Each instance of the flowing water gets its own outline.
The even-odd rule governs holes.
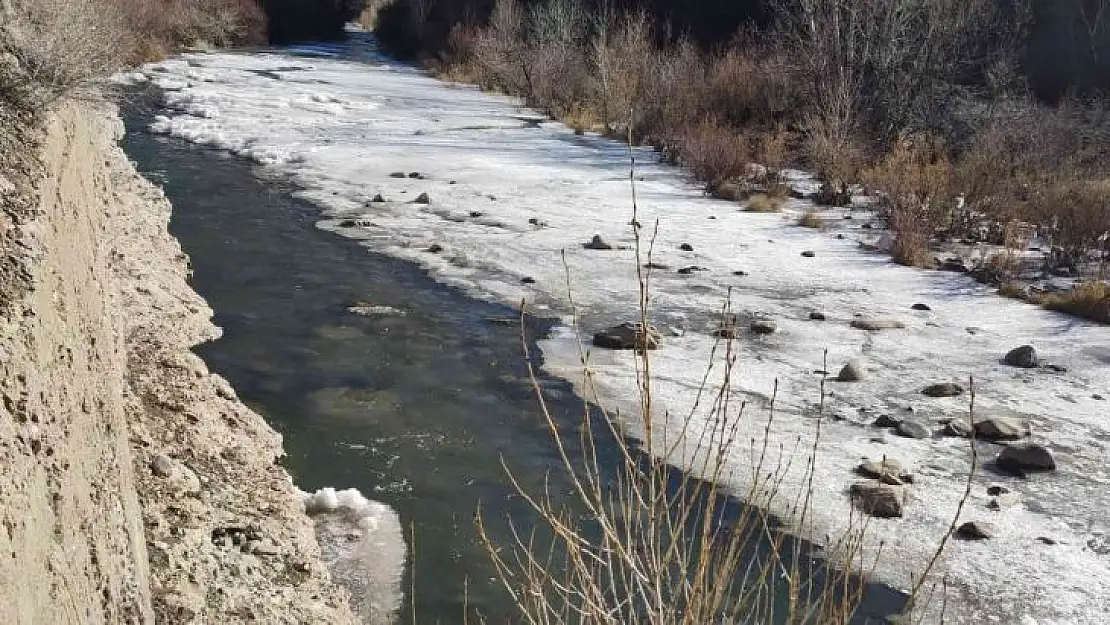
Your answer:
[[[398,510],[410,541],[403,623],[461,623],[465,605],[491,622],[516,622],[475,532],[474,515],[480,503],[498,541],[509,539],[502,519],[509,516],[527,530],[535,521],[504,475],[502,460],[531,488],[538,488],[559,463],[528,378],[519,325],[492,322],[518,316],[510,308],[474,299],[435,282],[414,265],[368,251],[353,241],[316,229],[317,208],[291,195],[295,189],[234,156],[144,132],[153,113],[140,97],[128,110],[125,149],[144,174],[162,186],[175,207],[171,230],[191,257],[195,273],[191,284],[211,304],[225,337],[197,349],[212,369],[229,379],[244,400],[284,435],[288,468],[304,491],[326,486],[354,487]],[[566,382],[550,378],[539,379],[551,408],[572,434],[581,422],[583,404]],[[899,610],[904,596],[883,586],[870,585],[861,620]],[[359,317],[347,309],[356,300],[397,310],[391,314]],[[531,348],[552,323],[530,317],[524,322]],[[721,500],[712,505],[722,517],[738,514],[738,502]],[[614,443],[603,440],[601,452],[610,471],[615,465]],[[567,484],[554,472],[553,493],[565,492]]]

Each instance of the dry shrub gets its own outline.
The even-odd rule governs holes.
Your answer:
[[[1003,284],[1016,282],[1020,279],[1021,267],[1021,260],[1014,250],[1007,249],[992,254],[982,261],[974,273],[979,281],[990,284]]]
[[[758,193],[749,198],[746,210],[751,212],[766,213],[771,213],[780,211],[784,202],[782,198],[773,197],[764,193]]]
[[[892,253],[896,262],[909,266],[928,267],[932,266],[932,257],[929,252],[931,241],[936,233],[951,227],[958,204],[952,197],[952,169],[942,144],[927,137],[902,137],[885,157],[861,175],[868,185],[882,190],[879,207],[886,213],[889,225],[895,236]]]
[[[593,75],[593,94],[601,119],[607,130],[611,128],[618,130],[628,127],[634,121],[629,117],[633,109],[641,106],[649,77],[650,64],[655,52],[651,34],[651,23],[645,12],[627,15],[614,26],[602,23],[597,26],[598,31],[590,45],[590,52]]]
[[[1110,324],[1110,284],[1100,281],[1089,281],[1077,285],[1068,292],[1047,294],[1041,298],[1041,304],[1047,309],[1065,312],[1106,324]]]
[[[730,125],[741,126],[753,124],[770,127],[798,104],[799,90],[786,62],[786,54],[780,50],[769,51],[737,42],[723,53],[710,59],[707,65],[705,92],[705,106]]]
[[[809,228],[819,229],[824,227],[825,223],[823,217],[817,212],[813,210],[807,210],[798,218],[798,225]]]
[[[998,286],[998,294],[1004,297],[1025,301],[1029,295],[1027,285],[1019,281],[1007,281]]]
[[[649,60],[647,84],[644,89],[642,102],[638,105],[636,125],[640,134],[655,135],[681,142],[688,129],[704,120],[701,92],[705,70],[705,64],[696,46],[688,40],[682,40],[670,48],[656,50]]]
[[[746,138],[736,132],[713,121],[706,121],[688,128],[681,138],[681,153],[682,163],[690,168],[698,179],[707,181],[715,186],[727,180],[742,177],[751,159]]]
[[[793,137],[783,124],[778,124],[773,128],[764,132],[758,137],[755,150],[755,161],[771,169],[778,169],[787,165],[789,161],[789,154]]]
[[[124,15],[115,4],[96,0],[12,0],[9,18],[0,27],[0,33],[7,41],[6,47],[17,59],[38,101],[51,101],[66,95],[88,96],[94,92],[88,88],[97,80],[123,65],[128,55],[128,30]]]
[[[251,0],[116,0],[126,13],[129,26],[140,46],[135,51],[141,56],[156,54],[158,50],[171,51],[179,45],[206,45],[225,46],[244,43],[261,43],[265,41],[266,19],[259,5]]]
[[[1044,229],[1052,245],[1050,263],[1055,266],[1063,266],[1079,269],[1097,253],[1100,258],[1106,254],[1105,243],[1110,236],[1110,180],[1072,180],[1062,181],[1046,190],[1043,204],[1037,207],[1041,210],[1034,217],[1036,221],[1046,225]]]

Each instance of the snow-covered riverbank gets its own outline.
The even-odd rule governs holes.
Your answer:
[[[969,460],[967,441],[955,438],[904,439],[869,426],[880,415],[914,418],[939,431],[941,418],[966,416],[968,396],[935,400],[920,393],[930,383],[976,380],[978,416],[1019,414],[1032,420],[1035,441],[1048,444],[1061,469],[1023,481],[981,473],[963,517],[994,522],[997,534],[989,541],[951,543],[943,566],[956,590],[947,608],[949,622],[1103,623],[1110,608],[1110,527],[1104,515],[1109,506],[1110,403],[1094,396],[1110,396],[1110,330],[1096,325],[999,298],[964,276],[904,268],[858,248],[859,221],[831,211],[827,232],[793,225],[805,201],[791,201],[784,215],[745,213],[735,204],[706,199],[677,169],[657,165],[650,151],[639,151],[638,190],[641,223],[660,222],[653,261],[669,267],[653,272],[654,318],[667,333],[654,361],[657,396],[676,414],[688,413],[713,345],[716,314],[730,291],[735,312],[774,319],[779,331],[765,337],[744,337],[734,387],[760,404],[779,385],[774,437],[790,447],[799,436],[811,440],[824,348],[833,374],[850,358],[865,358],[869,375],[861,383],[830,383],[826,409],[838,418],[824,421],[815,478],[817,535],[840,533],[849,518],[848,485],[861,458],[895,457],[910,467],[916,478],[904,519],[871,521],[873,546],[884,540],[880,580],[905,588],[946,531],[962,491]],[[438,279],[483,297],[516,303],[524,298],[559,315],[565,313],[564,249],[583,326],[589,332],[635,317],[636,299],[632,240],[627,148],[599,137],[579,136],[555,123],[538,123],[515,102],[435,80],[401,64],[364,65],[337,58],[262,54],[198,54],[148,67],[139,75],[165,89],[167,112],[152,129],[242,155],[294,180],[332,219],[323,224],[374,249],[419,262]],[[635,396],[631,354],[594,350],[591,360],[606,401],[620,404]],[[572,379],[578,375],[578,339],[566,329],[542,344],[548,369]],[[1027,342],[1064,371],[1010,368],[1000,362],[1007,350]],[[987,509],[989,484],[1002,484],[1024,495],[1024,504],[996,512]],[[856,315],[899,319],[906,327],[871,333],[849,325]],[[762,435],[766,413],[753,411],[739,440]],[[748,446],[736,451],[735,487],[743,493]],[[581,247],[597,233],[618,248],[606,251]],[[826,321],[811,320],[813,311],[825,313]],[[920,302],[932,310],[910,310]]]

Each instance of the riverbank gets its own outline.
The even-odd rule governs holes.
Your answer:
[[[967,397],[935,398],[921,392],[930,383],[975,380],[977,415],[1014,417],[1032,422],[1036,442],[1049,445],[1060,466],[1054,474],[1026,479],[977,473],[964,519],[994,522],[999,530],[990,541],[952,543],[941,565],[950,582],[949,618],[1097,622],[1110,602],[1104,569],[1101,481],[1106,430],[1100,419],[1108,377],[1106,339],[1097,326],[992,298],[969,278],[898,267],[858,247],[871,223],[866,212],[839,211],[827,231],[796,227],[796,218],[813,206],[804,200],[787,201],[783,215],[742,212],[737,205],[706,199],[677,170],[655,164],[649,152],[637,150],[642,223],[660,222],[653,273],[655,321],[666,333],[656,358],[657,400],[676,414],[686,414],[708,362],[721,304],[728,296],[743,319],[773,319],[776,332],[741,338],[735,392],[761,410],[778,387],[772,447],[811,439],[822,423],[818,470],[811,485],[817,495],[814,535],[838,536],[852,517],[847,490],[860,457],[900,459],[916,476],[903,519],[873,519],[868,553],[884,552],[877,577],[901,588],[924,566],[953,519],[969,466],[968,441],[936,436],[947,419],[967,418]],[[166,89],[167,112],[154,129],[252,159],[305,189],[299,195],[320,205],[329,218],[323,225],[378,251],[420,263],[438,280],[484,298],[565,314],[566,283],[559,257],[565,250],[582,325],[590,331],[637,317],[625,146],[545,122],[513,101],[434,80],[410,68],[383,60],[369,67],[331,53],[309,59],[281,54],[196,55],[146,68],[141,77]],[[618,404],[636,391],[632,363],[625,354],[595,351],[590,364],[606,399]],[[850,358],[866,360],[865,381],[830,385],[823,421],[815,415],[825,346],[833,374]],[[578,369],[578,336],[559,331],[543,347],[548,369],[573,379]],[[1002,363],[1004,353],[1030,342],[1055,366],[1022,371]],[[1026,503],[992,512],[988,488],[997,484],[1018,492]],[[919,424],[925,438],[901,437],[872,424],[882,417]],[[744,493],[747,446],[732,456],[731,486]],[[762,438],[766,421],[758,415],[742,424],[738,436]],[[894,320],[886,330],[863,330],[857,317]],[[597,233],[613,245],[608,251],[582,247]],[[989,460],[1002,448],[984,443],[979,451]],[[790,183],[800,188],[814,183],[798,174]],[[1004,564],[1021,553],[1021,566]]]
[[[300,494],[276,460],[283,454],[280,437],[256,414],[240,403],[226,381],[212,374],[190,348],[219,336],[207,304],[187,285],[188,260],[166,229],[171,208],[159,190],[138,175],[117,145],[123,128],[113,105],[63,102],[46,119],[38,159],[27,159],[26,186],[3,194],[4,211],[16,252],[5,254],[6,327],[3,336],[4,416],[0,444],[5,456],[2,549],[13,556],[0,562],[0,621],[15,623],[48,622],[355,622],[346,593],[331,583]],[[11,289],[9,276],[21,277],[24,289]]]

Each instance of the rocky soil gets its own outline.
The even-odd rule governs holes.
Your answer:
[[[19,170],[8,170],[0,196],[3,207],[3,331],[0,335],[0,494],[0,623],[144,622],[173,623],[354,623],[346,594],[331,582],[299,492],[279,464],[282,440],[260,417],[241,404],[226,381],[210,372],[189,348],[219,335],[207,305],[186,283],[189,262],[167,230],[171,207],[160,191],[139,176],[116,144],[123,128],[112,107],[68,104],[52,116],[43,139],[40,162],[25,158]]]

